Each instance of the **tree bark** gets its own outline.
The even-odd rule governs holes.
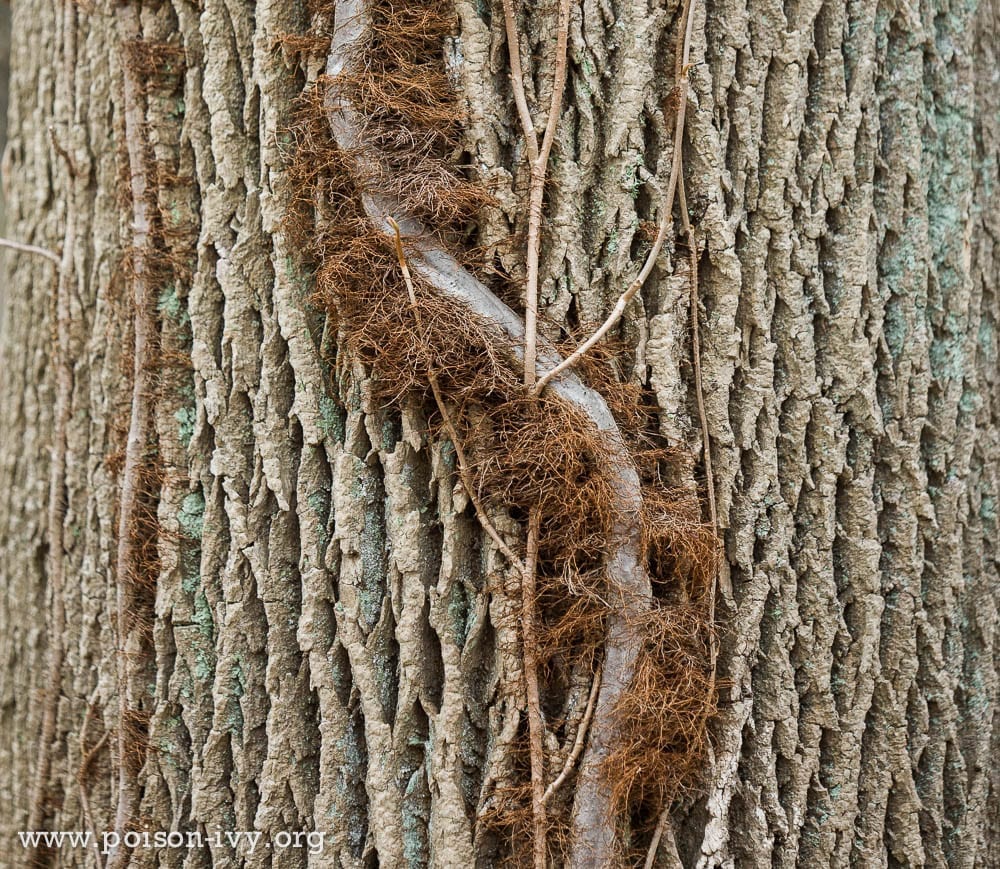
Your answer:
[[[326,67],[324,51],[299,50],[286,38],[315,24],[299,4],[215,0],[138,3],[145,61],[124,43],[111,5],[34,0],[13,5],[9,138],[3,164],[8,238],[51,249],[62,261],[4,250],[0,346],[0,733],[0,864],[94,866],[94,848],[24,849],[19,830],[113,830],[126,743],[118,729],[120,665],[145,722],[133,825],[161,831],[260,831],[269,848],[219,839],[194,848],[130,849],[129,866],[500,866],[511,850],[479,817],[511,765],[518,722],[510,601],[492,584],[506,561],[476,520],[447,443],[428,436],[426,406],[382,407],[334,322],[311,299],[312,277],[282,228],[294,193],[286,182],[294,101]],[[1000,101],[997,2],[695,2],[683,173],[697,246],[701,370],[724,563],[718,587],[720,710],[700,788],[673,805],[653,866],[1000,866],[1000,651],[998,640],[1000,457]],[[570,16],[568,79],[545,192],[540,268],[540,327],[546,342],[602,321],[636,274],[657,202],[642,177],[670,171],[678,2],[573,0]],[[456,0],[453,34],[441,48],[465,112],[462,163],[496,195],[474,230],[483,248],[527,232],[529,175],[511,83],[501,0]],[[159,368],[148,391],[157,451],[156,526],[147,630],[122,652],[116,630],[122,480],[137,342],[130,158],[145,160],[156,234]],[[624,377],[654,394],[660,435],[690,459],[665,484],[693,491],[705,479],[690,335],[689,255],[671,240],[617,329]],[[524,3],[518,20],[531,110],[548,106],[557,4]],[[144,125],[127,124],[126,63],[140,63]],[[276,844],[295,831],[324,833],[323,853]],[[523,280],[517,245],[502,247],[501,267]]]

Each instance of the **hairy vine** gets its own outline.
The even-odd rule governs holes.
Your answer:
[[[148,582],[155,584],[155,567],[150,571],[148,562],[155,551],[155,531],[150,502],[156,495],[148,491],[151,442],[153,438],[153,366],[158,340],[153,262],[153,220],[148,183],[147,145],[142,87],[129,51],[140,43],[142,30],[137,6],[130,3],[117,6],[116,17],[123,50],[124,127],[132,214],[131,301],[133,313],[133,340],[132,393],[123,467],[120,478],[116,563],[117,603],[115,624],[117,635],[116,682],[118,701],[117,753],[118,783],[115,831],[124,832],[137,815],[141,792],[139,774],[144,762],[147,733],[146,717],[135,685],[136,677],[144,668],[145,648],[148,644],[143,616],[148,607]],[[128,850],[119,846],[108,858],[109,869],[127,866]]]
[[[488,195],[449,163],[461,136],[461,117],[440,53],[451,23],[445,0],[393,4],[383,0],[338,0],[316,16],[332,23],[325,74],[305,96],[296,134],[297,153],[289,175],[298,199],[287,227],[305,240],[317,263],[316,300],[338,317],[352,352],[371,370],[374,393],[391,403],[406,395],[424,396],[437,411],[430,424],[455,445],[460,480],[484,529],[505,555],[515,581],[498,587],[518,594],[527,763],[486,781],[479,824],[497,831],[508,859],[533,865],[610,866],[631,856],[623,851],[624,829],[631,824],[651,830],[674,799],[693,785],[706,747],[706,724],[715,704],[712,586],[718,553],[713,526],[703,522],[698,500],[663,487],[660,470],[678,454],[659,444],[626,386],[604,379],[599,390],[586,381],[595,374],[589,360],[656,266],[671,236],[673,204],[680,177],[685,77],[691,30],[689,5],[681,11],[679,93],[668,193],[661,202],[657,238],[605,324],[567,356],[536,334],[537,264],[546,169],[561,111],[570,2],[559,5],[549,110],[540,142],[525,93],[514,3],[504,2],[513,92],[530,166],[524,209],[528,225],[523,317],[500,299],[486,271],[465,251],[459,227],[489,203]],[[588,668],[592,687],[562,721],[546,716],[555,673],[574,665]],[[503,539],[491,517],[503,513],[521,523],[521,541]],[[696,267],[693,231],[687,232],[692,268]],[[563,746],[556,757],[545,753],[553,738]]]

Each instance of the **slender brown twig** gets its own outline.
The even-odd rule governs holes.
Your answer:
[[[566,759],[562,769],[558,776],[547,788],[542,799],[543,803],[547,803],[558,790],[571,773],[581,753],[586,742],[586,737],[593,714],[601,680],[602,668],[599,666],[594,674],[584,715],[577,729],[573,747]]]
[[[706,478],[706,497],[711,525],[717,530],[718,524],[710,441],[710,435],[704,398],[699,318],[699,306],[698,259],[696,242],[687,207],[684,181],[681,177],[679,188],[679,204],[683,228],[687,239],[689,262],[689,300],[691,314],[692,361],[695,387],[695,395],[703,443],[703,453]]]
[[[57,268],[61,267],[61,259],[57,254],[46,248],[19,242],[5,238],[0,238],[0,247],[6,248],[20,252],[27,253],[44,257],[54,264]]]
[[[644,869],[652,869],[659,847],[660,842],[666,825],[669,820],[669,810],[665,807],[661,812],[652,838],[647,852],[644,864]]]
[[[527,103],[520,57],[520,44],[512,0],[504,0],[505,23],[514,97],[526,143],[529,166],[528,227],[527,235],[526,268],[524,363],[524,385],[531,388],[536,381],[538,293],[542,213],[548,163],[559,122],[567,76],[567,59],[570,0],[561,0],[557,26],[556,43],[553,54],[553,81],[548,116],[540,145]]]
[[[532,387],[536,379],[538,299],[539,293],[539,271],[542,213],[548,162],[560,116],[563,96],[567,74],[567,55],[570,0],[562,0],[560,5],[556,45],[554,53],[554,72],[550,106],[545,130],[538,155],[531,167],[528,207],[528,223],[526,265],[526,296],[525,325],[524,380],[525,387]]]
[[[692,364],[694,373],[695,393],[703,443],[703,451],[706,480],[706,496],[712,528],[717,532],[718,526],[710,437],[704,398],[701,363],[697,247],[687,205],[686,191],[683,176],[683,161],[680,135],[686,101],[687,76],[693,20],[693,0],[686,0],[683,23],[684,31],[684,50],[676,54],[675,69],[682,84],[677,112],[679,122],[675,139],[674,165],[676,169],[680,215],[688,247],[689,267],[689,297],[692,344]],[[713,571],[709,596],[710,666],[709,693],[715,693],[718,652],[718,643],[714,628],[718,570]],[[662,811],[647,853],[644,869],[651,869],[663,835],[669,822],[670,805],[665,805]]]
[[[538,678],[538,657],[536,627],[536,573],[540,524],[540,511],[537,506],[529,514],[525,561],[521,588],[524,674],[529,736],[532,798],[532,810],[534,825],[534,869],[545,869],[547,860],[545,791],[544,778],[545,773],[543,740],[544,724],[541,712]]]
[[[673,156],[666,194],[660,205],[661,215],[658,231],[651,248],[637,276],[618,299],[612,311],[596,331],[561,362],[534,383],[533,394],[540,395],[551,380],[578,363],[617,323],[622,316],[627,306],[651,274],[673,223],[673,206],[681,168],[681,158],[687,97],[691,28],[690,0],[687,1],[684,13],[686,24],[682,51],[678,54],[682,59],[676,87],[678,99],[673,140]]]
[[[703,390],[700,343],[698,273],[698,259],[695,239],[687,208],[684,184],[682,178],[679,190],[681,215],[689,249],[689,275],[693,366],[695,385],[695,394],[702,434],[704,467],[706,478],[706,498],[712,530],[718,534],[718,520],[714,484],[714,476],[711,452],[711,441]],[[714,694],[717,680],[718,649],[718,638],[714,629],[715,621],[715,609],[718,581],[718,566],[712,571],[712,578],[708,599],[709,611],[708,616],[710,652],[710,694]]]
[[[665,842],[665,851],[670,863],[670,869],[683,869],[677,850],[676,843],[673,831],[669,824],[669,811],[664,810],[661,814],[647,853],[643,869],[652,869],[661,843]]]
[[[538,160],[538,140],[526,99],[523,73],[520,56],[520,42],[514,9],[513,0],[503,0],[506,34],[513,92],[514,98],[525,139],[528,161],[531,166]]]

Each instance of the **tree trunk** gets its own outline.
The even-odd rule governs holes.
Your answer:
[[[56,255],[3,251],[0,507],[0,864],[245,867],[493,866],[520,859],[519,844],[486,821],[499,787],[516,776],[527,729],[508,560],[479,524],[447,437],[427,422],[436,411],[413,395],[385,402],[337,316],[315,297],[314,269],[288,229],[297,100],[323,73],[342,1],[315,11],[277,1],[15,2],[3,234]],[[650,866],[1000,866],[1000,651],[998,640],[1000,457],[1000,62],[997,0],[957,3],[693,1],[682,174],[697,247],[701,386],[723,556],[718,578],[719,694],[708,760],[676,794]],[[594,330],[639,271],[658,209],[672,154],[684,5],[673,0],[574,0],[570,7],[569,74],[545,190],[539,302],[545,346]],[[512,87],[502,0],[456,0],[442,55],[464,115],[456,165],[492,193],[464,242],[496,253],[493,268],[523,284],[529,177]],[[655,400],[656,435],[676,454],[663,485],[691,494],[707,479],[692,352],[689,257],[679,223],[614,333],[616,370]],[[551,88],[557,4],[527,2],[517,13],[529,106],[541,129]],[[122,831],[127,828],[212,835],[182,847],[25,847],[21,831]],[[613,824],[622,861],[642,866],[658,818],[642,806]],[[579,725],[589,684],[546,685],[541,694],[562,692]],[[521,553],[521,525],[493,511],[499,534]],[[595,865],[578,851],[551,849],[552,865]],[[588,765],[563,784],[568,807]],[[569,750],[548,744],[550,768]]]

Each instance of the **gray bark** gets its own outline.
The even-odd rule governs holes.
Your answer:
[[[702,356],[716,493],[727,558],[720,588],[722,707],[703,795],[676,807],[660,866],[1000,866],[1000,749],[998,621],[1000,154],[996,0],[920,2],[697,2],[684,164],[700,252]],[[486,591],[498,563],[455,480],[452,453],[426,438],[423,409],[375,407],[364,373],[338,347],[336,327],[309,304],[310,280],[280,231],[290,192],[282,185],[290,105],[324,60],[298,61],[278,40],[309,26],[303,8],[274,0],[179,0],[141,8],[144,37],[179,48],[146,95],[150,145],[164,173],[155,193],[174,269],[157,302],[163,345],[179,363],[164,367],[154,413],[162,465],[148,754],[141,778],[141,816],[151,829],[285,831],[325,831],[325,850],[229,847],[134,852],[134,866],[473,866],[499,862],[503,845],[475,829],[485,781],[503,773],[515,703],[505,598]],[[64,645],[44,822],[50,830],[86,829],[78,776],[82,756],[116,725],[115,557],[121,446],[131,406],[132,323],[124,256],[132,243],[119,34],[108,6],[42,1],[14,4],[9,140],[3,163],[8,237],[66,252],[71,378],[62,504],[63,626],[47,580],[52,439],[58,428],[57,280],[48,260],[4,252],[0,412],[0,864],[26,865],[16,833],[28,824],[53,630]],[[656,208],[637,176],[669,165],[675,3],[580,0],[572,12],[570,81],[546,203],[543,302],[552,339],[560,324],[599,321],[634,274],[637,235]],[[525,177],[508,81],[500,4],[457,0],[455,37],[445,47],[467,110],[466,146],[473,171],[496,187],[500,208],[482,214],[477,241],[488,245],[524,228]],[[685,257],[667,253],[620,328],[629,376],[654,389],[663,436],[697,456],[701,438],[692,389]],[[118,747],[109,739],[82,778],[97,829],[114,824]],[[551,40],[551,4],[527,4],[525,56],[544,57]],[[64,847],[58,866],[93,866],[92,855]],[[693,486],[696,466],[671,483]],[[50,125],[73,167],[52,148]]]

